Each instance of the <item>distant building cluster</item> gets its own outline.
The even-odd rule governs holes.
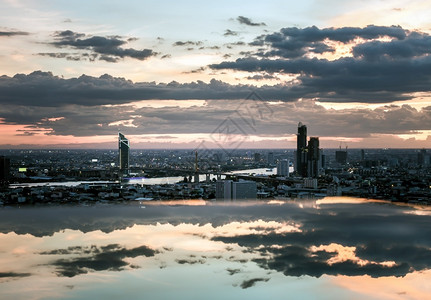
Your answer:
[[[237,149],[228,154],[221,149],[191,150],[131,150],[129,141],[123,133],[118,133],[118,150],[0,150],[0,205],[52,203],[90,203],[100,201],[108,201],[194,199],[215,199],[229,201],[263,198],[274,199],[311,198],[330,196],[352,196],[431,205],[431,153],[425,149],[349,149],[324,149],[319,149],[319,137],[307,137],[307,126],[299,122],[297,136],[297,147],[295,151],[288,149]],[[72,188],[81,181],[84,183]]]

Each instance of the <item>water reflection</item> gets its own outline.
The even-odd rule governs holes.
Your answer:
[[[146,203],[144,209],[140,204],[79,207],[4,208],[0,210],[0,290],[3,298],[17,299],[70,297],[78,299],[107,297],[114,298],[139,298],[164,299],[168,298],[211,299],[247,297],[253,299],[261,299],[271,295],[275,298],[284,298],[287,294],[294,298],[362,298],[395,298],[400,297],[423,298],[431,295],[431,288],[426,284],[431,278],[431,220],[428,214],[414,213],[422,210],[414,207],[396,206],[385,202],[346,198],[327,198],[315,201],[278,201],[258,202],[254,201],[225,203],[197,201],[192,202]],[[376,288],[384,282],[385,289]],[[359,290],[356,285],[368,287]]]

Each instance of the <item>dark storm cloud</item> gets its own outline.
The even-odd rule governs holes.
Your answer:
[[[338,102],[351,102],[380,103],[412,99],[411,93],[418,92],[431,92],[431,55],[414,59],[397,61],[387,58],[382,58],[377,62],[372,62],[365,60],[348,57],[335,60],[298,58],[293,60],[273,59],[242,58],[232,62],[224,62],[209,66],[214,69],[230,69],[240,71],[255,72],[280,73],[298,75],[297,80],[301,83],[290,88],[286,97],[295,97],[317,98],[321,101]],[[279,100],[287,100],[284,96]]]
[[[167,99],[242,99],[257,87],[247,85],[232,85],[213,79],[208,84],[201,81],[183,84],[174,81],[169,83],[158,83],[150,82],[134,83],[127,79],[113,77],[107,74],[97,77],[83,75],[78,78],[64,79],[49,72],[36,71],[28,75],[18,74],[12,77],[6,76],[0,76],[0,104],[10,104],[36,106],[61,106],[71,104],[76,104],[92,106],[107,104],[121,104],[138,100]],[[289,92],[287,87],[279,86],[265,86],[258,89],[265,97],[268,92],[268,100],[280,97],[286,98]]]
[[[333,48],[324,43],[325,40],[329,40],[344,43],[351,42],[357,38],[370,39],[375,39],[381,37],[388,37],[400,40],[405,38],[408,32],[400,27],[395,26],[387,27],[370,25],[364,28],[353,27],[331,28],[320,29],[315,26],[309,27],[302,29],[294,27],[290,28],[284,28],[277,32],[270,34],[258,36],[251,45],[267,46],[271,49],[258,55],[267,57],[278,56],[286,58],[293,58],[300,57],[309,52],[319,53],[330,52],[334,52]]]
[[[238,15],[237,20],[240,24],[242,24],[250,26],[266,26],[266,24],[262,22],[260,23],[256,23],[254,22],[249,18],[243,16],[239,16]]]
[[[372,41],[357,45],[353,49],[353,56],[373,61],[388,57],[394,59],[413,58],[425,55],[429,55],[431,51],[431,36],[415,32],[411,32],[405,39],[386,41]]]
[[[73,277],[82,274],[88,273],[88,271],[103,271],[107,270],[112,271],[121,271],[127,266],[131,267],[133,266],[124,259],[142,256],[150,257],[155,255],[156,251],[146,246],[142,246],[134,248],[128,249],[116,244],[112,244],[100,247],[92,246],[88,248],[78,246],[76,247],[70,247],[67,249],[59,249],[48,252],[40,253],[46,255],[63,255],[78,254],[81,256],[68,259],[58,259],[51,264],[57,268],[57,274],[60,276]]]
[[[100,36],[89,36],[85,34],[68,30],[64,31],[59,31],[54,34],[54,41],[49,44],[59,48],[67,48],[91,51],[98,56],[99,60],[104,60],[110,62],[116,62],[121,59],[127,57],[142,60],[146,59],[157,54],[150,49],[137,50],[132,48],[122,48],[128,43],[137,39],[131,38],[125,39],[119,36],[110,36],[106,37]]]

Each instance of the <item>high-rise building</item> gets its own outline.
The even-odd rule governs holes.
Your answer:
[[[297,141],[296,162],[297,164],[296,169],[299,175],[303,177],[307,177],[307,150],[308,152],[307,145],[307,127],[300,122],[299,122],[298,126]]]
[[[347,163],[347,151],[348,150],[344,151],[340,149],[335,152],[335,158],[337,163],[344,165]]]
[[[222,180],[224,181],[218,180],[216,183],[216,198],[219,199],[231,200],[232,198],[232,180]]]
[[[427,153],[426,149],[421,149],[418,154],[418,165],[423,167],[429,165],[430,159],[428,154]]]
[[[316,177],[319,175],[321,167],[320,160],[319,138],[317,137],[310,137],[309,143],[307,149],[308,147],[307,168],[307,176],[310,177]]]
[[[2,181],[6,181],[9,179],[10,169],[10,159],[4,156],[0,156],[0,182]]]
[[[282,176],[288,177],[289,175],[289,160],[285,159],[281,159],[283,160],[278,161],[277,166],[277,175]]]
[[[274,158],[274,154],[273,152],[269,152],[267,156],[267,161],[269,165],[273,165],[275,161]]]
[[[196,149],[195,153],[195,157],[194,172],[194,182],[195,184],[199,183],[199,172],[198,157],[198,153]]]
[[[361,161],[364,161],[365,159],[365,150],[363,149],[361,149]]]
[[[247,181],[243,180],[237,181],[227,180],[222,181],[217,181],[216,186],[216,198],[219,199],[229,200],[248,199],[256,199],[257,193],[257,187],[256,182],[252,181]]]
[[[129,173],[129,157],[130,147],[129,140],[121,133],[120,132],[118,136],[119,140],[119,163],[120,171],[122,175],[128,175]]]

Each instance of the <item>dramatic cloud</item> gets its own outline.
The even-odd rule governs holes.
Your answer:
[[[132,48],[121,48],[128,43],[136,40],[136,38],[131,38],[125,39],[119,36],[111,36],[107,37],[99,36],[89,36],[82,33],[77,33],[69,30],[56,32],[54,35],[55,41],[49,44],[53,45],[58,48],[67,48],[90,51],[90,53],[83,53],[76,55],[62,56],[62,53],[58,56],[52,55],[52,53],[41,53],[38,55],[42,55],[59,58],[63,58],[78,57],[71,60],[79,60],[96,55],[99,60],[104,60],[110,62],[116,62],[123,58],[127,57],[142,60],[148,59],[148,58],[157,54],[150,49],[137,50]]]
[[[303,29],[293,28],[285,28],[276,33],[260,36],[251,44],[266,48],[248,54],[247,57],[211,65],[211,69],[220,70],[228,69],[237,71],[254,72],[280,73],[296,77],[296,82],[289,90],[289,96],[319,99],[319,101],[380,103],[414,98],[411,93],[431,91],[431,38],[427,33],[410,32],[399,27],[368,26],[364,28],[353,28],[349,27],[320,29],[313,27]],[[350,55],[336,56],[332,59],[315,56],[335,52],[337,42],[351,48]]]
[[[407,134],[431,128],[431,107],[417,109],[407,105],[390,105],[372,109],[358,108],[336,110],[326,109],[312,100],[296,102],[280,102],[269,104],[262,100],[244,100],[248,95],[244,90],[244,98],[236,101],[224,100],[208,101],[199,105],[180,107],[173,105],[168,105],[164,107],[137,107],[133,105],[105,106],[96,105],[92,106],[81,104],[77,105],[69,104],[46,106],[41,110],[40,102],[34,106],[22,104],[3,104],[0,113],[3,123],[27,125],[26,134],[41,133],[41,129],[56,135],[89,136],[96,135],[112,135],[114,130],[124,130],[133,135],[148,134],[185,134],[198,133],[211,134],[228,121],[241,128],[239,130],[246,135],[256,135],[270,137],[278,137],[295,133],[298,120],[307,120],[313,135],[321,136],[360,137],[366,138],[376,134]]]
[[[326,44],[328,41],[332,41],[344,43],[348,43],[353,41],[358,38],[369,40],[385,37],[394,38],[398,40],[404,39],[408,33],[400,27],[394,26],[389,27],[381,26],[375,26],[371,25],[364,28],[351,27],[335,28],[330,28],[320,29],[314,26],[301,29],[295,27],[291,28],[284,28],[275,33],[260,36],[250,45],[268,46],[272,49],[267,52],[259,53],[259,55],[268,57],[277,56],[287,58],[293,58],[302,56],[309,52],[319,53],[330,52],[335,52],[334,48]]]
[[[254,21],[253,23],[251,19],[243,16],[239,16],[238,15],[237,20],[240,24],[242,24],[250,26],[266,26],[266,24],[262,22],[260,23],[256,23]]]
[[[83,75],[78,78],[64,79],[49,72],[36,71],[28,75],[18,74],[13,77],[0,76],[0,104],[10,104],[36,106],[59,106],[71,104],[76,104],[92,106],[107,104],[121,104],[138,100],[167,99],[243,99],[256,89],[264,96],[268,93],[269,99],[285,98],[288,93],[288,87],[281,86],[265,86],[258,89],[254,86],[248,85],[232,85],[214,79],[207,83],[200,81],[182,84],[177,82],[163,83],[157,84],[153,82],[134,83],[123,78],[116,78],[107,74],[97,77]]]

